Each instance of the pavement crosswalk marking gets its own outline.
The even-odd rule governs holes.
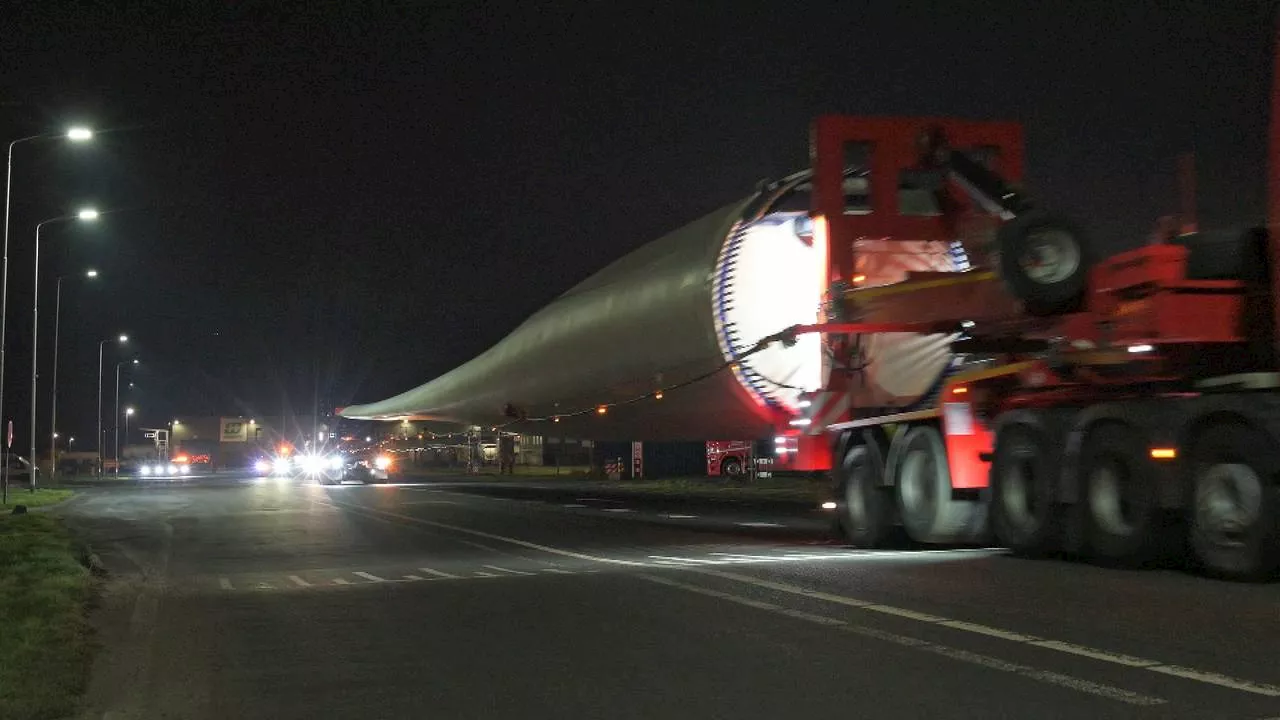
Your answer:
[[[475,577],[489,578],[498,576],[494,574],[482,571],[476,571],[474,574]]]
[[[288,577],[294,584],[300,587],[310,587],[311,583],[296,575],[292,575]]]
[[[425,578],[416,575],[408,574],[404,576],[404,579],[416,581],[420,581]]]
[[[418,570],[432,576],[444,579],[457,579],[459,576],[427,567],[419,567]]]
[[[341,578],[336,578],[331,581],[335,584],[340,585],[347,585],[352,584],[348,580]]]
[[[360,571],[353,571],[352,574],[364,578],[373,582],[386,582],[385,578],[380,577],[366,572]]]
[[[575,574],[571,571],[555,568],[546,568],[542,571],[547,573],[562,574]]]

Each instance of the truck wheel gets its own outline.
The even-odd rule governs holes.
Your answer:
[[[743,474],[743,467],[741,462],[736,459],[731,458],[722,462],[721,469],[721,474],[728,477],[736,478]]]
[[[1275,482],[1275,463],[1265,461],[1258,449],[1270,446],[1268,438],[1256,430],[1233,424],[1211,427],[1197,439],[1192,455],[1192,503],[1188,510],[1190,517],[1190,546],[1208,573],[1235,580],[1267,580],[1280,564],[1280,498],[1276,497],[1280,491]]]
[[[1079,306],[1086,290],[1089,265],[1088,250],[1083,232],[1071,221],[1043,211],[1032,211],[1003,224],[997,234],[1002,278],[1015,297],[1022,301],[1028,313],[1037,316],[1049,316],[1070,312]]]
[[[1038,555],[1056,550],[1059,539],[1059,520],[1055,500],[1058,483],[1054,468],[1049,463],[1046,450],[1047,444],[1040,432],[1026,424],[1014,424],[1000,430],[990,473],[992,492],[992,520],[995,532],[1000,542],[1014,552],[1023,555]]]
[[[1148,559],[1153,551],[1158,534],[1159,507],[1155,485],[1141,438],[1130,428],[1117,424],[1107,424],[1089,432],[1082,447],[1079,470],[1085,488],[1087,541],[1092,551],[1103,558],[1132,563],[1139,563]]]
[[[938,430],[931,426],[919,426],[894,439],[900,444],[894,469],[897,503],[904,529],[913,540],[923,543],[944,543],[976,541],[984,535],[986,520],[985,506],[979,502],[953,500],[948,461],[943,440]]]
[[[839,475],[838,522],[842,534],[853,546],[861,548],[873,548],[881,546],[892,528],[892,500],[882,483],[884,468],[878,449],[864,444],[858,444],[847,450],[837,471]]]

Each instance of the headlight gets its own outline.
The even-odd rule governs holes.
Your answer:
[[[290,462],[288,458],[282,458],[278,458],[274,461],[273,468],[274,472],[278,474],[287,474],[290,470]]]
[[[300,466],[303,471],[309,474],[317,474],[323,469],[323,461],[320,457],[313,455],[307,455],[300,458]]]
[[[339,455],[334,455],[329,458],[328,462],[330,469],[337,470],[341,470],[343,467],[343,458]]]
[[[186,475],[190,473],[190,467],[186,464],[179,466],[179,474]]]
[[[140,474],[145,476],[151,474],[151,467],[144,464],[140,468]]]
[[[152,466],[151,469],[152,474],[157,475],[163,475],[164,469],[162,465],[157,464]]]
[[[254,470],[259,473],[265,473],[269,471],[271,466],[266,460],[260,459],[254,463]]]
[[[386,470],[390,468],[392,464],[392,460],[386,456],[378,456],[374,462],[376,468],[382,470]]]
[[[173,464],[169,464],[166,469],[168,474],[171,475],[177,474],[178,470],[177,471],[177,466]]]

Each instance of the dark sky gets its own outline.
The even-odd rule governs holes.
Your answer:
[[[19,145],[14,171],[6,416],[15,417],[23,448],[28,410],[31,248],[34,223],[90,202],[109,213],[95,227],[50,227],[43,269],[41,356],[50,359],[54,277],[92,264],[105,274],[97,285],[65,284],[60,371],[62,428],[92,442],[98,339],[127,330],[141,359],[131,397],[145,425],[193,413],[309,413],[317,377],[324,406],[375,400],[424,382],[479,353],[556,295],[618,256],[749,191],[756,181],[805,166],[808,122],[817,113],[926,114],[1021,120],[1027,126],[1029,183],[1045,204],[1078,216],[1105,248],[1136,243],[1159,215],[1176,210],[1175,156],[1190,149],[1198,153],[1202,225],[1258,222],[1263,208],[1263,164],[1273,6],[1271,2],[843,2],[828,3],[663,3],[624,13],[613,4],[499,3],[305,3],[285,12],[283,3],[24,3],[6,7],[0,53],[0,127],[9,139],[83,122],[109,131],[83,147],[56,141]],[[42,363],[39,433],[47,433],[49,364]],[[108,376],[107,427],[114,396]]]

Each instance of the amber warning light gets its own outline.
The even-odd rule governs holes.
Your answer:
[[[1175,448],[1150,448],[1150,456],[1152,459],[1163,460],[1175,459],[1177,456],[1177,452]]]

